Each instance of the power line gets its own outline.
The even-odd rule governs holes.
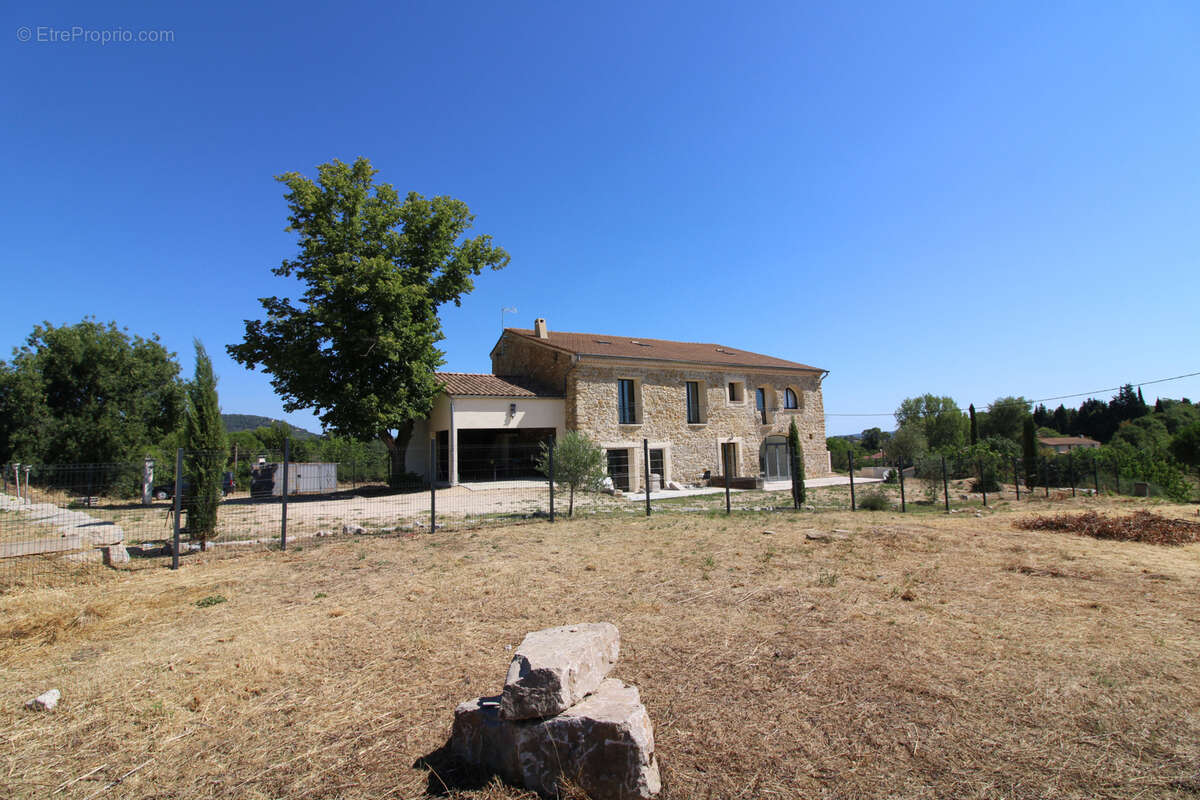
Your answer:
[[[1123,386],[1115,387],[1090,391],[1029,400],[1024,404],[1027,406],[1050,401],[1067,399],[1079,397],[1088,397],[1098,394],[1119,391]],[[1125,384],[1138,387],[1180,380],[1191,377],[1200,376],[1200,371],[1181,375],[1139,382],[1135,384]],[[825,417],[895,417],[895,412],[871,412],[869,413],[826,413]],[[998,404],[991,404],[991,408],[996,408]],[[1006,403],[998,406],[1005,407]],[[1016,406],[1020,404],[1006,404]]]

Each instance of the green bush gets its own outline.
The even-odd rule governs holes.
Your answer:
[[[892,510],[893,506],[889,498],[880,491],[865,493],[857,505],[861,510],[879,511],[887,511]]]

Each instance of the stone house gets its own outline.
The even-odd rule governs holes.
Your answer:
[[[1099,441],[1085,437],[1042,437],[1037,440],[1042,446],[1050,449],[1059,454],[1067,453],[1073,450],[1097,448],[1102,445]]]
[[[505,329],[491,352],[492,375],[438,373],[446,388],[426,423],[415,427],[407,459],[410,469],[427,468],[430,451],[436,452],[437,480],[443,484],[535,476],[532,466],[539,442],[572,429],[585,433],[604,449],[609,473],[617,487],[639,492],[645,483],[644,440],[648,440],[650,470],[662,483],[697,484],[724,474],[726,460],[732,476],[781,480],[790,478],[785,438],[794,419],[801,435],[807,477],[830,475],[821,386],[827,370],[720,345],[552,331],[538,318],[533,329]]]

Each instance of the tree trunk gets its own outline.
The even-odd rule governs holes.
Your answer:
[[[385,430],[380,433],[379,438],[385,445],[388,451],[390,467],[389,472],[389,485],[393,488],[399,488],[403,478],[407,471],[405,455],[412,433],[414,425],[413,421],[408,421],[399,427],[394,436],[390,430]]]

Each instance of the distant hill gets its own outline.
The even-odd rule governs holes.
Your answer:
[[[260,427],[269,427],[278,424],[285,424],[297,439],[303,439],[320,438],[320,435],[282,421],[263,416],[243,414],[221,414],[226,432],[233,433],[243,431],[250,431]]]

